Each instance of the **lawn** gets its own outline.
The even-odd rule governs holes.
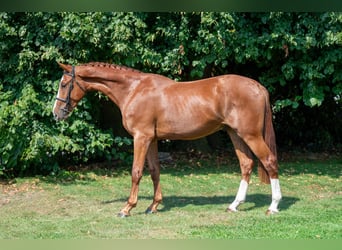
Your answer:
[[[116,216],[126,201],[130,190],[130,167],[111,164],[92,165],[74,170],[66,169],[57,176],[41,176],[18,178],[9,183],[1,184],[0,195],[0,239],[342,239],[342,187],[341,178],[342,162],[341,157],[308,157],[304,155],[281,159],[280,177],[283,199],[279,206],[281,213],[266,217],[265,212],[271,201],[271,191],[269,185],[260,184],[255,172],[253,175],[246,202],[241,205],[239,213],[229,213],[224,210],[234,198],[240,181],[239,169],[234,155],[189,157],[177,156],[172,163],[162,164],[161,181],[164,199],[157,214],[147,215],[144,212],[152,200],[152,183],[146,170],[140,185],[138,206],[131,211],[132,216],[124,219]]]

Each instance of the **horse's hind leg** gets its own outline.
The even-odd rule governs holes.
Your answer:
[[[153,181],[154,189],[154,198],[152,204],[147,208],[146,213],[153,213],[157,212],[157,206],[161,203],[162,199],[162,196],[160,184],[160,165],[158,157],[158,142],[159,141],[155,140],[151,142],[147,155],[147,157],[148,165],[152,181]]]
[[[246,138],[246,142],[250,148],[262,163],[268,173],[270,177],[271,186],[272,194],[272,202],[266,213],[269,214],[278,213],[278,205],[282,197],[278,176],[278,165],[276,156],[272,153],[262,137],[263,136],[253,136]]]
[[[227,210],[228,211],[236,212],[239,205],[245,201],[248,187],[253,166],[253,157],[252,153],[249,148],[243,140],[237,135],[235,131],[229,128],[228,133],[233,143],[235,150],[236,154],[238,158],[241,170],[242,177],[238,191],[235,199],[229,206]]]

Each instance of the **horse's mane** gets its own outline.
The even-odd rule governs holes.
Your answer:
[[[83,64],[79,65],[82,66],[100,67],[104,67],[113,69],[118,70],[130,71],[134,72],[141,73],[141,71],[125,66],[114,64],[107,63],[101,62],[91,62]]]

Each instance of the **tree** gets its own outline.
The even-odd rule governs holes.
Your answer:
[[[75,64],[93,61],[101,61],[124,65],[148,72],[158,73],[180,81],[190,80],[230,73],[242,74],[258,80],[267,87],[271,94],[279,146],[309,146],[313,149],[327,148],[341,144],[341,119],[335,118],[341,116],[342,64],[342,14],[333,12],[319,13],[214,13],[210,12],[192,13],[90,13],[0,13],[0,61],[0,175],[24,173],[48,173],[58,171],[59,166],[67,162],[79,163],[106,158],[126,158],[126,154],[119,148],[130,143],[129,139],[116,137],[108,124],[104,125],[101,109],[107,102],[105,97],[97,93],[88,95],[80,104],[68,121],[57,124],[52,119],[51,111],[61,73],[55,61]]]

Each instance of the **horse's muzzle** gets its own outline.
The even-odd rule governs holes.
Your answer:
[[[54,119],[57,121],[59,121],[67,119],[70,113],[67,109],[63,108],[65,109],[59,109],[58,112],[54,111],[53,112]]]

